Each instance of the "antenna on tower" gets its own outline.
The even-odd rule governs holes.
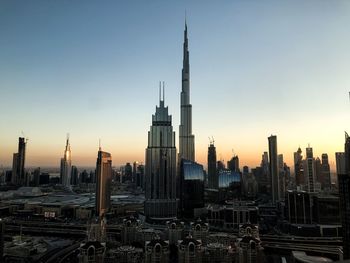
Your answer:
[[[215,141],[214,139],[212,135],[212,142],[214,145]]]
[[[159,101],[161,101],[161,81],[159,81]]]
[[[101,151],[101,139],[99,137],[99,151]]]
[[[165,98],[164,100],[165,96],[165,83],[163,80],[163,101],[165,101]]]

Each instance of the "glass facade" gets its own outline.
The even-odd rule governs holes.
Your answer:
[[[240,184],[241,182],[241,176],[239,172],[237,172],[229,170],[221,170],[218,172],[219,182],[219,188],[228,188],[236,184]]]
[[[204,208],[204,175],[203,166],[195,162],[183,159],[181,162],[180,191],[181,191],[180,198],[181,208],[181,212],[184,217],[191,218],[194,216],[194,208]]]

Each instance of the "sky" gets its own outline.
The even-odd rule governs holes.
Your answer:
[[[165,103],[172,115],[177,145],[180,107],[182,52],[185,12],[188,26],[191,75],[191,101],[193,109],[193,132],[195,136],[196,160],[206,166],[209,136],[214,138],[218,157],[226,162],[234,153],[240,157],[240,165],[258,166],[264,151],[268,151],[268,136],[277,134],[278,148],[288,165],[293,166],[293,153],[300,146],[304,153],[308,143],[313,147],[315,157],[327,152],[334,166],[334,153],[344,149],[344,131],[349,130],[350,42],[350,1],[303,0],[269,1],[254,0],[216,1],[108,1],[37,0],[33,1],[1,0],[0,8],[0,165],[11,166],[13,153],[17,151],[19,135],[28,137],[26,166],[58,166],[64,151],[66,134],[70,134],[73,164],[80,166],[95,166],[100,137],[103,150],[110,152],[115,166],[135,161],[144,162],[148,132],[158,99],[158,82],[165,81]]]

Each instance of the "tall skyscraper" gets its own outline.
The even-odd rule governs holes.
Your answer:
[[[70,188],[71,184],[71,166],[72,168],[71,161],[71,152],[69,140],[69,135],[67,135],[66,144],[66,145],[63,158],[61,158],[61,167],[60,172],[61,182],[64,187],[69,188]]]
[[[321,157],[322,158],[321,169],[321,178],[320,182],[323,189],[330,189],[331,187],[331,182],[330,167],[329,163],[328,154],[324,153],[323,153]]]
[[[192,133],[192,106],[190,103],[190,77],[189,54],[188,47],[187,28],[187,24],[185,23],[184,39],[183,50],[183,57],[182,80],[181,103],[180,117],[179,136],[179,164],[181,161],[181,159],[187,159],[185,160],[195,161],[195,155],[194,136]]]
[[[337,171],[338,175],[339,193],[340,206],[342,225],[343,247],[343,259],[350,259],[350,138],[346,132],[345,134],[345,152],[344,156],[345,164],[345,169],[338,168],[338,158],[337,161]]]
[[[306,181],[307,191],[310,192],[315,192],[315,178],[316,173],[315,160],[313,157],[313,150],[310,146],[306,148],[306,158],[304,161],[304,177]]]
[[[145,179],[145,199],[144,208],[146,217],[150,219],[163,218],[172,218],[176,217],[177,211],[176,186],[176,157],[175,134],[172,125],[172,116],[168,114],[168,107],[164,107],[164,83],[163,86],[163,99],[161,99],[161,91],[160,89],[159,108],[157,105],[155,114],[152,117],[152,125],[148,134],[148,146],[146,150]]]
[[[107,152],[103,152],[100,146],[98,153],[97,161],[96,166],[96,213],[101,219],[110,208],[110,202],[111,192],[110,188],[112,177],[112,159],[111,154]]]
[[[241,171],[240,170],[239,165],[239,157],[236,155],[234,155],[231,159],[231,160],[227,162],[227,168],[232,171],[237,172]]]
[[[180,202],[179,207],[181,211],[181,215],[186,218],[193,218],[196,214],[195,210],[199,208],[203,208],[205,204],[204,203],[204,175],[203,166],[195,162],[182,159],[180,169],[180,186],[181,191],[180,196]]]
[[[25,165],[26,145],[26,139],[22,137],[19,137],[18,152],[19,153],[14,153],[13,157],[12,178],[12,183],[16,185],[27,186],[28,181],[27,180],[25,170]]]
[[[280,198],[279,193],[280,195],[279,186],[279,179],[278,164],[277,143],[277,136],[275,136],[271,135],[268,139],[269,147],[269,159],[271,182],[272,202],[275,204],[278,200],[279,202]]]
[[[345,174],[345,153],[343,152],[337,152],[335,153],[336,165],[336,170],[337,174]]]
[[[214,141],[211,141],[209,146],[208,149],[208,156],[207,160],[208,172],[208,184],[209,188],[214,189],[218,189],[218,180],[217,163],[216,148],[214,145]]]
[[[302,151],[300,147],[299,147],[297,151],[298,152],[294,152],[294,165],[295,177],[296,185],[299,186],[304,184],[304,175],[303,164],[303,160]]]

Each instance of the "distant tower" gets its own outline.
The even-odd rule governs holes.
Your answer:
[[[208,184],[209,188],[213,189],[217,189],[218,187],[218,179],[217,166],[217,162],[216,149],[214,145],[214,141],[211,141],[209,146],[208,149],[208,157],[207,161],[208,169]]]
[[[60,168],[61,176],[61,182],[64,187],[69,188],[70,188],[71,184],[71,172],[72,168],[71,161],[71,152],[69,140],[69,135],[67,135],[66,146],[63,158],[61,158],[61,170]]]
[[[155,114],[152,117],[152,125],[148,134],[148,146],[146,150],[145,181],[145,199],[144,207],[146,218],[172,218],[176,217],[177,210],[176,187],[176,158],[175,135],[172,125],[172,117],[168,113],[168,107],[164,107],[164,83],[163,85],[163,100],[160,95],[159,108],[157,105]]]
[[[279,178],[278,165],[277,144],[277,136],[275,136],[271,135],[268,139],[269,145],[269,160],[271,180],[272,196],[272,202],[275,204],[278,200],[279,202],[280,198],[279,193],[280,195],[279,186]]]
[[[321,159],[322,157],[321,172],[321,182],[320,182],[323,189],[331,189],[331,183],[330,168],[328,156],[328,154],[324,153],[323,152]]]
[[[316,173],[315,160],[313,157],[313,150],[311,147],[307,147],[306,150],[306,158],[304,161],[304,176],[306,181],[307,189],[308,192],[315,192],[315,183]]]
[[[111,193],[110,186],[111,188],[112,170],[112,159],[111,154],[107,152],[103,152],[100,146],[98,153],[97,161],[96,166],[96,213],[101,219],[110,208],[110,199]]]
[[[187,24],[185,23],[184,39],[183,50],[183,57],[182,80],[181,103],[180,119],[179,134],[179,164],[182,158],[190,161],[195,161],[195,155],[194,136],[192,133],[192,106],[190,103],[190,77],[189,54],[188,47],[187,28]]]
[[[294,152],[294,163],[295,177],[296,185],[299,186],[304,184],[304,175],[303,164],[303,160],[302,151],[300,147],[299,147],[297,151],[298,152]]]
[[[26,145],[26,139],[22,137],[19,137],[18,152],[19,153],[14,153],[13,157],[12,178],[12,183],[16,185],[26,186],[27,184],[26,176],[25,171],[25,165]]]
[[[344,259],[350,259],[350,138],[346,132],[345,135],[345,151],[344,155],[336,155],[337,159],[337,169],[339,189],[339,195],[342,224],[343,247],[343,251]],[[340,162],[346,161],[342,165],[340,163]],[[339,166],[338,165],[338,157],[339,157]],[[344,165],[345,163],[345,167],[341,167]],[[344,156],[344,158],[340,157]]]

